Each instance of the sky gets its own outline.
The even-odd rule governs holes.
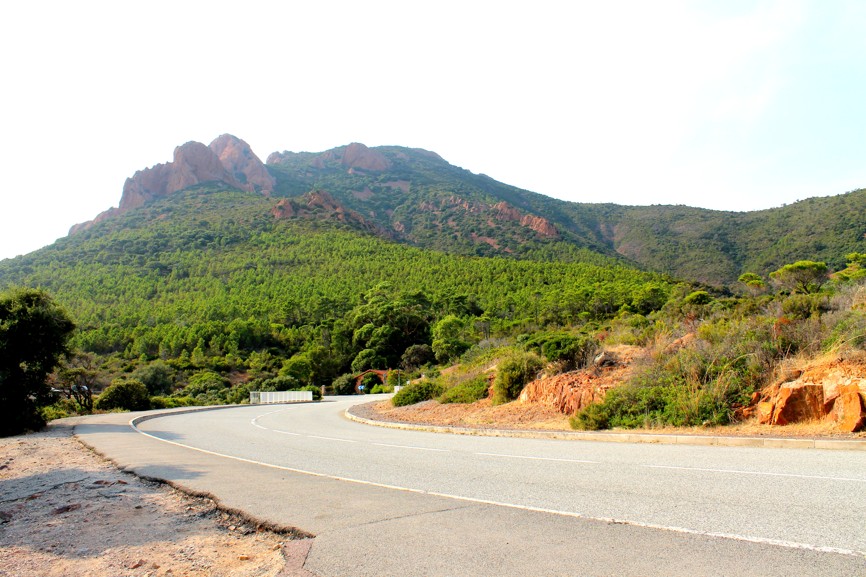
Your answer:
[[[634,205],[679,204],[729,211],[757,210],[866,187],[866,2],[855,0],[714,1],[634,0],[436,1],[284,1],[160,0],[119,2],[46,0],[38,2],[5,2],[0,9],[0,168],[0,259],[31,252],[66,235],[69,227],[118,204],[125,179],[143,168],[170,161],[175,147],[192,140],[208,143],[225,132],[246,140],[262,161],[273,151],[321,151],[354,142],[423,148],[437,152],[450,163],[535,192],[570,201]]]

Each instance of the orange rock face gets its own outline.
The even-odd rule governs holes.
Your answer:
[[[776,401],[772,419],[772,423],[778,425],[819,419],[824,416],[824,405],[823,386],[818,384],[787,383],[780,388]]]
[[[243,140],[228,134],[220,135],[208,146],[217,156],[221,164],[229,173],[244,189],[251,192],[256,191],[268,194],[273,192],[276,181],[261,161],[252,151],[249,145]]]
[[[863,368],[840,360],[828,366],[807,367],[804,371],[796,371],[784,376],[792,380],[771,386],[764,390],[760,400],[753,405],[759,423],[775,425],[784,425],[792,423],[823,420],[833,421],[840,432],[857,432],[866,427],[866,411],[864,407],[866,396],[866,378],[860,377]]]
[[[856,385],[849,385],[840,387],[840,393],[833,403],[833,407],[830,416],[837,424],[838,430],[846,432],[856,432],[862,429],[866,423],[866,412],[864,412],[864,404],[859,389]]]
[[[639,348],[621,345],[599,356],[595,366],[533,381],[526,385],[518,398],[521,403],[539,403],[553,407],[563,414],[573,414],[590,404],[602,401],[608,390],[622,383],[633,370],[632,362]]]

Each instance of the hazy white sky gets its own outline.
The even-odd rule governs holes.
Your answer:
[[[191,1],[106,2],[49,0],[5,3],[0,8],[0,110],[2,181],[0,212],[0,259],[31,251],[65,235],[69,227],[118,204],[124,180],[137,170],[170,160],[175,146],[194,139],[206,143],[224,132],[244,138],[263,161],[273,150],[320,151],[356,141],[370,145],[400,145],[434,150],[453,164],[546,195],[574,201],[631,204],[682,204],[728,210],[759,210],[813,196],[837,194],[866,186],[866,2],[835,0],[734,1],[451,1]]]

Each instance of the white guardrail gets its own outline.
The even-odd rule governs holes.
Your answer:
[[[313,400],[313,395],[312,391],[280,391],[254,392],[250,391],[250,404],[266,404],[281,403],[308,402]]]

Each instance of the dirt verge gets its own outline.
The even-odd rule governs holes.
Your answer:
[[[302,569],[311,540],[301,540],[256,526],[241,517],[223,511],[210,499],[186,495],[164,484],[146,481],[122,472],[81,444],[72,434],[71,426],[55,425],[40,433],[0,439],[0,577],[104,576],[111,575],[160,577],[237,576],[285,577],[311,575]]]

